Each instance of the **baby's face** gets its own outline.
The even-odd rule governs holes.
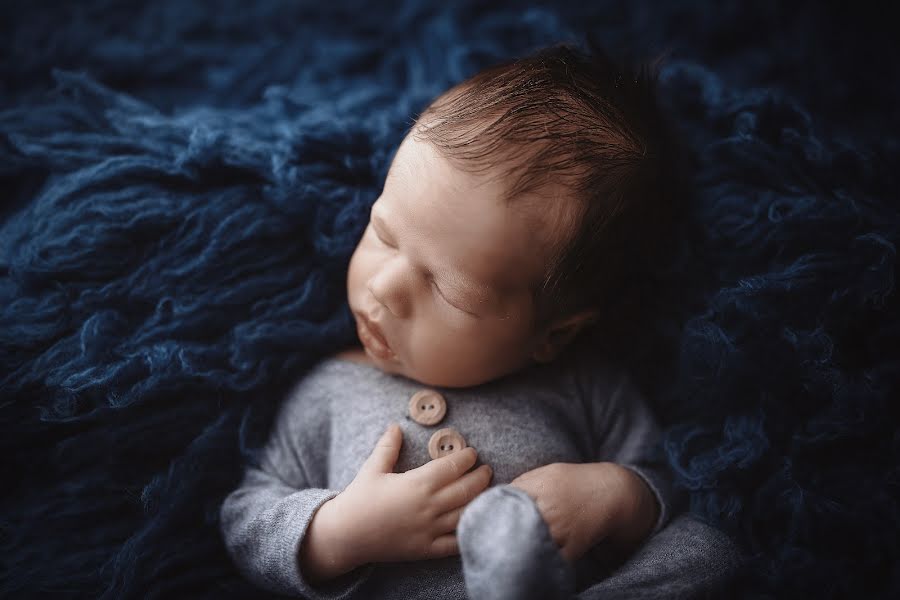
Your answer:
[[[369,357],[380,368],[431,385],[452,387],[478,385],[530,364],[539,333],[532,326],[534,313],[532,287],[543,277],[547,261],[540,224],[530,203],[506,205],[500,201],[501,183],[458,170],[428,143],[408,135],[397,151],[380,197],[373,205],[368,225],[350,261],[348,277],[348,302],[357,322],[358,334]]]

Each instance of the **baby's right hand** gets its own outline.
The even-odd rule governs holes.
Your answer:
[[[459,554],[455,530],[463,508],[487,487],[493,475],[487,464],[467,473],[476,462],[477,452],[471,447],[443,456],[404,473],[393,473],[403,439],[402,429],[393,423],[382,436],[354,479],[340,494],[328,502],[344,533],[350,562],[356,565],[375,562],[428,559]]]

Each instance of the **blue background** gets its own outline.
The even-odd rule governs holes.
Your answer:
[[[657,311],[634,327],[634,344],[623,354],[667,426],[665,450],[694,513],[732,533],[749,554],[748,570],[736,584],[747,597],[891,597],[900,592],[900,529],[897,415],[900,327],[898,295],[898,53],[890,19],[862,5],[834,10],[813,2],[569,2],[529,6],[508,2],[191,2],[163,0],[142,5],[110,2],[3,2],[0,24],[0,483],[0,595],[19,597],[240,597],[255,594],[226,557],[218,531],[218,507],[263,439],[283,393],[315,360],[346,345],[355,335],[343,298],[345,267],[409,119],[439,92],[491,63],[558,42],[582,43],[590,34],[618,56],[643,58],[667,53],[660,90],[691,154],[693,192],[675,272],[662,273]]]

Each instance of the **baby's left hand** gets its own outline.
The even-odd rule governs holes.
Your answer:
[[[632,472],[614,463],[552,463],[524,473],[509,484],[521,489],[534,499],[542,516],[548,525],[552,537],[559,546],[562,554],[568,561],[575,561],[600,541],[608,540],[616,546],[630,546],[646,537],[656,519],[656,502],[647,486]]]

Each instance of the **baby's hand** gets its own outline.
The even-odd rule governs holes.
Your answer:
[[[467,473],[476,461],[477,452],[470,447],[433,460],[415,469],[402,473],[392,473],[403,441],[402,429],[393,423],[380,439],[354,479],[344,491],[327,503],[344,535],[344,546],[352,553],[348,558],[350,564],[361,565],[370,562],[413,560],[444,557],[459,553],[455,531],[462,509],[488,486],[492,475],[491,467],[484,465]]]
[[[652,493],[639,477],[629,470],[614,463],[552,463],[527,472],[514,479],[510,484],[523,490],[533,498],[563,556],[570,561],[578,559],[596,544],[604,542],[604,550],[625,553],[631,550],[649,534],[657,517],[657,503]]]

